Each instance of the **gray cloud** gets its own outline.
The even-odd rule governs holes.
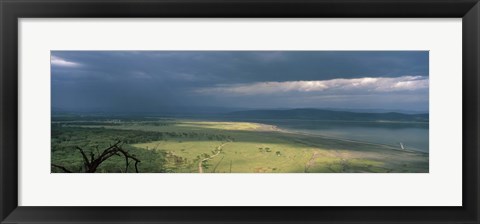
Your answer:
[[[421,76],[402,76],[400,77],[369,77],[346,79],[317,80],[311,81],[295,81],[273,82],[259,82],[243,84],[219,85],[215,87],[203,88],[196,90],[197,93],[206,94],[222,94],[245,95],[249,95],[268,94],[272,95],[281,93],[300,92],[321,92],[329,94],[357,94],[360,92],[379,92],[377,93],[388,92],[415,91],[428,89],[428,78]]]
[[[67,60],[56,56],[51,56],[51,64],[52,66],[69,67],[80,67],[81,65],[81,64],[76,62],[70,61]]]
[[[71,110],[138,111],[160,112],[167,109],[183,107],[280,107],[284,108],[305,107],[341,107],[428,110],[428,52],[423,51],[261,51],[53,51],[51,60],[52,82],[52,106]]]

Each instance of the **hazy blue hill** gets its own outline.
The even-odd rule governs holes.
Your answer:
[[[336,111],[320,109],[290,109],[286,110],[257,110],[239,111],[228,113],[227,116],[232,117],[250,119],[294,119],[317,120],[347,121],[385,121],[408,122],[428,122],[429,118],[429,114],[406,114],[394,112],[384,113],[362,113],[342,111]]]

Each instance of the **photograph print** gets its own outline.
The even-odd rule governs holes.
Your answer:
[[[429,51],[51,51],[51,173],[315,173],[429,173]]]

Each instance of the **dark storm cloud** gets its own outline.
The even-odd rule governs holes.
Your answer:
[[[92,111],[97,110],[130,112],[160,112],[174,108],[202,106],[221,107],[329,107],[381,108],[428,110],[428,52],[390,52],[306,51],[177,51],[53,51],[51,60],[52,82],[52,106],[72,110]],[[387,89],[382,94],[374,89]],[[259,91],[258,87],[269,91]],[[241,94],[246,90],[251,94]],[[240,91],[237,95],[232,89]],[[360,88],[360,91],[351,91]]]

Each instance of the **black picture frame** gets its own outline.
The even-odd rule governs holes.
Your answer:
[[[480,5],[477,0],[256,0],[145,0],[141,1],[129,0],[110,1],[106,0],[0,0],[1,28],[1,74],[0,151],[1,155],[0,170],[0,215],[1,223],[480,223],[479,188],[479,120],[480,28]],[[457,207],[30,207],[18,206],[18,83],[18,18],[74,18],[76,17],[97,18],[168,17],[202,17],[223,18],[232,17],[287,18],[291,17],[406,18],[462,18],[463,38],[463,99],[463,177],[463,206]]]

